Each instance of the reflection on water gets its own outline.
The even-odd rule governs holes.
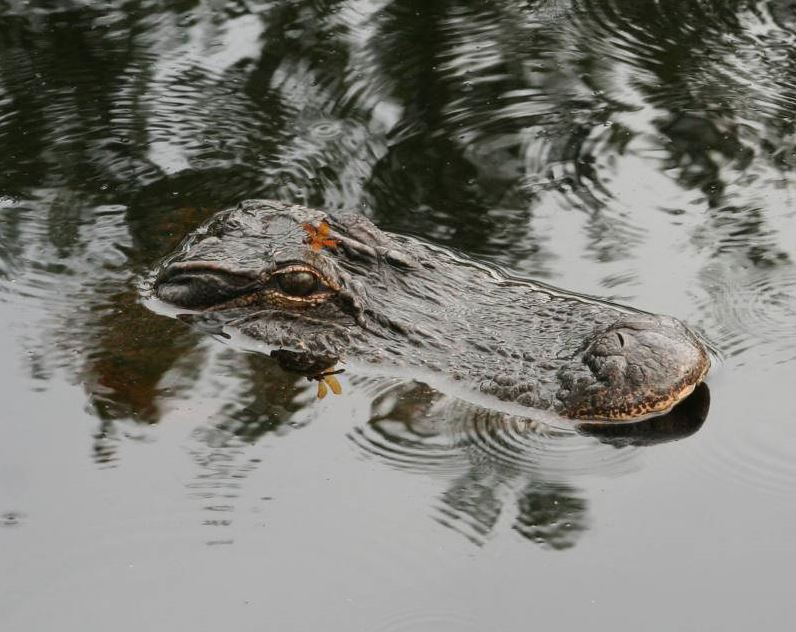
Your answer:
[[[2,0],[0,11],[0,300],[10,315],[3,328],[23,354],[1,360],[8,372],[21,372],[41,402],[65,383],[81,387],[93,428],[80,427],[81,410],[30,409],[31,419],[89,434],[90,456],[106,476],[121,475],[125,445],[169,442],[169,427],[191,426],[184,447],[195,469],[180,485],[201,510],[213,543],[232,542],[249,480],[265,466],[261,450],[279,451],[295,435],[311,436],[330,426],[324,411],[351,405],[336,429],[355,456],[375,465],[373,486],[385,483],[389,471],[438,484],[427,523],[444,525],[480,545],[530,540],[549,550],[577,552],[586,536],[624,521],[598,519],[602,497],[593,496],[593,479],[655,481],[657,459],[683,454],[692,479],[782,500],[796,485],[796,441],[789,396],[796,355],[796,206],[796,13],[788,0],[555,1],[345,0],[154,2],[85,3]],[[530,422],[508,419],[441,396],[421,385],[346,374],[345,392],[335,404],[315,402],[315,385],[281,371],[273,360],[220,344],[212,334],[151,313],[139,303],[138,285],[147,268],[218,208],[252,197],[270,197],[333,209],[357,208],[385,229],[416,234],[523,273],[682,317],[705,333],[723,360],[712,376],[712,422],[688,440],[649,449],[655,434],[560,433]],[[0,502],[2,533],[21,533],[39,518],[14,499]],[[687,437],[697,426],[656,429],[667,439]],[[29,479],[0,469],[0,489]],[[712,505],[731,513],[737,506],[717,493]]]
[[[555,549],[568,548],[576,543],[578,534],[585,530],[587,502],[567,482],[594,472],[616,476],[629,474],[636,470],[633,451],[629,447],[679,440],[697,431],[707,416],[709,401],[708,388],[702,384],[694,394],[667,415],[632,424],[598,423],[580,424],[577,429],[564,430],[547,426],[543,422],[507,415],[445,396],[422,384],[400,383],[394,387],[382,389],[374,398],[369,422],[350,433],[349,438],[368,456],[405,471],[430,475],[451,481],[440,497],[436,518],[440,523],[462,533],[475,544],[482,544],[491,533],[506,505],[517,505],[513,527],[527,538]],[[584,435],[599,436],[602,445]],[[559,511],[568,517],[558,519]]]

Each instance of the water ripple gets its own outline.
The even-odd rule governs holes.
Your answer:
[[[476,624],[474,620],[460,613],[432,611],[433,612],[415,612],[400,614],[373,628],[374,632],[467,632],[481,630],[482,626]]]
[[[572,476],[591,474],[615,475],[634,470],[634,449],[617,449],[571,430],[561,430],[544,421],[545,413],[539,412],[540,420],[516,417],[444,395],[422,384],[404,382],[387,388],[374,399],[370,423],[349,433],[349,438],[362,452],[396,468],[417,472],[452,477],[480,468],[498,469],[510,477],[529,474],[542,475],[548,480],[565,480]]]
[[[373,400],[370,422],[364,426],[356,428],[349,433],[349,438],[362,452],[396,468],[421,473],[433,472],[442,475],[456,475],[468,469],[470,461],[449,431],[449,425],[442,412],[447,404],[445,397],[427,386],[412,382],[388,381],[384,383],[373,383],[370,389]],[[355,379],[351,386],[358,385]]]
[[[735,409],[741,413],[721,422],[732,424],[730,429],[722,433],[713,433],[710,445],[700,447],[691,462],[700,470],[731,485],[739,483],[747,488],[785,498],[791,498],[793,490],[796,486],[796,427],[789,416],[776,408],[768,393],[755,393],[753,385],[744,396],[744,401],[735,403]]]
[[[532,420],[502,415],[493,411],[481,410],[470,414],[466,421],[459,421],[457,430],[461,439],[476,462],[486,461],[494,466],[498,465],[510,471],[544,476],[545,480],[569,480],[572,476],[591,475],[615,475],[624,474],[636,469],[633,449],[617,449],[600,443],[591,438],[572,433],[560,433]]]
[[[758,268],[745,265],[731,268],[724,266],[714,266],[705,270],[704,281],[709,298],[702,301],[701,308],[706,317],[704,327],[711,341],[723,355],[729,358],[751,355],[762,370],[777,370],[776,365],[793,361],[796,357],[796,274],[791,265]]]

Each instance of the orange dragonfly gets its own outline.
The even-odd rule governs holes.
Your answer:
[[[326,221],[321,221],[317,228],[311,224],[307,223],[302,226],[308,235],[306,243],[308,243],[312,251],[318,252],[325,247],[332,249],[336,248],[339,241],[330,237],[330,227]]]

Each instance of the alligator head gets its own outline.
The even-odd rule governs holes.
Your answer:
[[[321,211],[272,201],[252,200],[220,213],[186,238],[181,248],[161,265],[155,278],[155,294],[164,301],[191,310],[216,313],[225,323],[273,347],[273,355],[289,368],[320,370],[339,358],[421,369],[445,374],[464,385],[531,408],[550,409],[574,419],[629,421],[668,411],[700,384],[711,365],[706,350],[695,334],[677,320],[573,294],[517,278],[412,238],[383,232],[363,216],[350,213],[329,215]]]

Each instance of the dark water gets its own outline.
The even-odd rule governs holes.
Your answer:
[[[387,632],[497,630],[786,630],[795,619],[796,433],[793,403],[796,360],[796,4],[790,0],[547,1],[359,0],[107,2],[0,0],[0,559],[0,628],[5,631],[72,630],[370,630]],[[691,437],[651,446],[625,445],[508,424],[416,383],[352,372],[341,376],[344,394],[316,401],[316,385],[282,372],[268,358],[246,352],[144,308],[137,289],[147,269],[211,212],[251,197],[272,197],[332,209],[357,208],[384,228],[414,234],[546,282],[676,315],[705,334],[721,359],[709,377],[710,413]]]

